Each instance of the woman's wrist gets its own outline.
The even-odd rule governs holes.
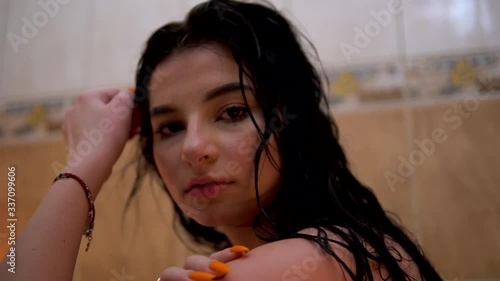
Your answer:
[[[93,200],[95,200],[101,188],[104,183],[109,177],[111,175],[112,167],[107,169],[100,167],[96,165],[85,164],[81,164],[77,166],[68,165],[60,172],[68,172],[77,175],[81,178],[87,183],[92,195]]]
[[[95,209],[93,197],[88,185],[81,177],[73,173],[69,172],[62,172],[54,179],[54,183],[60,180],[67,179],[72,179],[78,182],[84,193],[88,203],[89,208],[88,215],[89,221],[84,233],[84,235],[88,238],[88,242],[86,250],[87,252],[89,247],[92,239],[92,235],[95,217]]]

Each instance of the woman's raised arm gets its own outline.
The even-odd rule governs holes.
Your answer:
[[[89,222],[89,203],[78,181],[72,178],[66,178],[54,182],[44,199],[28,222],[15,244],[16,261],[14,270],[9,271],[8,258],[6,254],[0,265],[0,280],[37,280],[41,281],[56,280],[61,281],[72,280],[75,265],[83,233]],[[77,175],[87,183],[94,201],[101,187],[111,173],[112,167],[120,155],[129,137],[133,102],[132,94],[118,89],[107,89],[87,92],[79,96],[76,104],[67,111],[62,131],[69,150],[68,161],[63,172],[71,172]],[[40,186],[37,188],[47,188],[47,186]]]

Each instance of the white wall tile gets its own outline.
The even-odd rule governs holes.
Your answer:
[[[180,4],[181,9],[181,13],[186,14],[190,9],[199,4],[203,2],[207,2],[204,0],[178,0]]]
[[[9,5],[9,15],[7,31],[24,38],[24,42],[15,47],[8,43],[5,52],[4,70],[8,69],[4,74],[4,86],[6,90],[5,95],[10,96],[23,96],[32,95],[36,96],[51,95],[55,93],[83,87],[85,71],[88,67],[86,63],[87,57],[88,43],[89,9],[91,1],[51,0],[40,0],[18,1],[10,0]],[[41,3],[52,3],[51,9],[46,9]],[[27,32],[28,25],[32,25],[33,29]]]
[[[494,0],[483,0],[481,1],[477,1],[479,18],[479,31],[483,32],[485,43],[484,47],[489,48],[500,48],[500,1]]]
[[[500,32],[498,14],[500,11],[500,3],[496,1],[443,0],[439,1],[422,0],[418,1],[405,2],[404,19],[404,26],[407,55],[416,56],[432,54],[441,54],[461,52],[476,49],[483,49],[495,45],[500,45],[499,32]]]
[[[387,6],[390,1],[382,0],[344,1],[315,0],[313,1],[291,0],[291,17],[305,35],[314,43],[325,66],[332,64],[345,64],[367,59],[392,57],[397,55],[397,49],[396,16],[400,11],[393,13],[389,11]],[[374,14],[378,14],[381,10],[387,16],[378,22]],[[360,40],[359,37],[365,37],[365,40]]]
[[[60,3],[58,12],[48,18],[48,23],[39,29],[32,38],[25,38],[27,43],[20,43],[17,53],[6,35],[0,38],[0,97],[20,95],[48,95],[75,89],[132,85],[137,62],[145,42],[152,32],[167,22],[181,20],[192,7],[204,0],[150,0],[147,5],[139,5],[133,0],[82,1],[68,0],[0,0],[0,29],[21,36],[25,19],[33,24],[33,15],[44,11],[39,2]],[[392,12],[384,27],[373,14],[382,11],[389,11],[388,5],[395,0],[361,0],[357,1],[321,0],[270,0],[273,4],[295,23],[315,45],[325,66],[380,60],[391,60],[398,56],[398,29],[405,32],[401,36],[405,41],[406,54],[412,56],[480,49],[500,48],[500,1],[492,0],[471,1],[467,0],[443,0],[439,1],[423,0],[403,0],[404,13],[396,15]],[[358,40],[365,35],[368,40],[360,45]],[[381,30],[372,29],[373,37],[365,31],[371,27]]]
[[[6,47],[7,42],[6,38],[7,34],[7,32],[8,6],[8,0],[0,0],[0,97],[1,97],[6,94],[5,93],[4,86],[3,80],[4,82],[3,72],[4,74],[4,58],[5,54],[4,51]]]
[[[134,0],[110,0],[108,1],[97,1],[96,7],[95,22],[93,27],[92,52],[92,67],[90,83],[90,87],[121,86],[134,85],[134,77],[137,63],[145,43],[148,38],[154,31],[168,22],[180,20],[185,16],[181,11],[181,5],[179,1],[170,1],[160,0],[148,1],[147,5],[143,3],[139,4]]]
[[[100,87],[115,86],[122,87],[134,84],[134,78],[137,62],[147,39],[155,30],[169,22],[183,20],[191,8],[204,1],[200,0],[182,0],[172,1],[156,0],[148,2],[148,5],[138,5],[136,0],[112,0],[110,1],[97,1],[95,11],[95,23],[93,27],[91,70],[90,87]],[[277,7],[283,6],[284,0],[273,0]]]

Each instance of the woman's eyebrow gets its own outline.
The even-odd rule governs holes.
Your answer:
[[[239,91],[241,90],[241,86],[239,82],[231,82],[215,88],[209,91],[205,96],[203,100],[203,102],[207,102],[220,96],[231,93],[235,91]],[[252,91],[251,87],[243,83],[243,87],[245,91]]]
[[[231,82],[215,88],[207,92],[202,101],[204,103],[205,103],[218,97],[235,92],[241,90],[241,86],[239,82]],[[169,113],[177,111],[177,110],[174,106],[164,104],[166,105],[161,105],[153,107],[150,111],[150,117],[152,118],[159,115],[163,115]],[[243,89],[246,91],[252,91],[251,87],[243,83]]]

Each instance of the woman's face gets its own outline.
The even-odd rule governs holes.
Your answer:
[[[265,127],[264,116],[255,99],[250,81],[243,79],[249,109],[245,104],[240,88],[238,67],[227,50],[219,45],[213,44],[187,49],[168,58],[157,67],[153,73],[150,84],[150,112],[153,131],[153,152],[156,166],[172,197],[185,213],[202,225],[215,227],[233,225],[250,225],[259,210],[256,200],[254,182],[254,157],[261,140],[248,112],[250,110],[262,131]],[[281,183],[279,174],[264,151],[259,166],[258,188],[264,207],[272,200]],[[281,166],[275,140],[272,136],[268,143],[273,159]]]

